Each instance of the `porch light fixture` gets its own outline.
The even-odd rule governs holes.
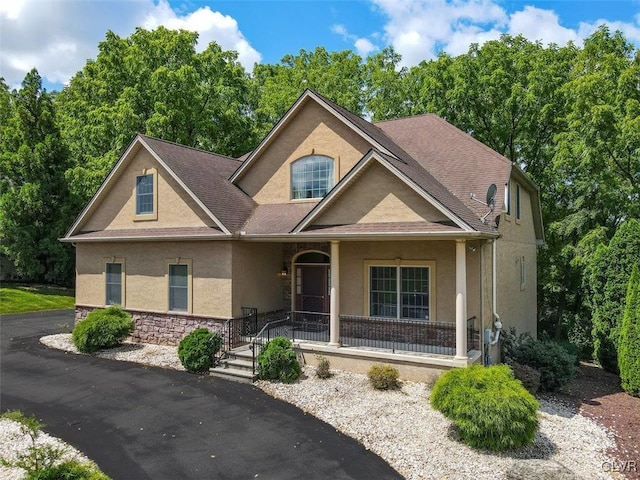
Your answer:
[[[286,266],[287,265],[283,265],[283,269],[278,273],[278,276],[282,278],[286,278],[288,275],[288,270]]]

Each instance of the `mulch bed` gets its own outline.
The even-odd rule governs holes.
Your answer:
[[[609,464],[603,465],[603,469],[612,472],[616,478],[625,478],[631,480],[640,480],[640,398],[633,397],[625,393],[620,387],[620,380],[618,376],[604,371],[599,367],[591,363],[581,362],[577,376],[558,396],[571,403],[586,417],[591,419],[614,434],[616,447],[608,452],[614,460]]]

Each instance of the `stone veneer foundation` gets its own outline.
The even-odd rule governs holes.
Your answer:
[[[128,340],[139,343],[146,343],[164,345],[177,345],[185,335],[198,328],[206,328],[213,332],[218,332],[222,334],[223,326],[226,320],[206,317],[168,313],[149,312],[125,309],[132,317],[135,326],[134,330]],[[83,320],[95,307],[76,306],[75,313],[75,323]]]

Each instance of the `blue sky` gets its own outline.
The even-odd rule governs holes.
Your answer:
[[[482,43],[503,33],[522,34],[529,39],[562,45],[571,40],[579,44],[602,23],[623,31],[628,40],[640,45],[640,0],[587,1],[441,0],[117,0],[0,0],[0,74],[10,86],[17,87],[27,71],[34,67],[38,69],[49,89],[60,89],[84,64],[88,58],[96,58],[98,44],[109,29],[122,36],[129,36],[138,25],[150,29],[162,26],[199,31],[202,46],[214,40],[225,49],[238,50],[241,63],[250,71],[255,63],[275,63],[287,54],[324,46],[328,51],[350,49],[365,57],[391,44],[402,55],[404,65],[412,65],[433,58],[442,50],[454,55],[465,52],[471,43]]]

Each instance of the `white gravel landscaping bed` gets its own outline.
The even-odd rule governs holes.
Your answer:
[[[505,478],[506,471],[516,458],[548,459],[561,463],[584,479],[613,479],[602,467],[607,458],[604,452],[614,444],[607,432],[592,421],[555,402],[541,400],[540,427],[533,445],[515,452],[496,454],[475,450],[455,440],[451,423],[429,405],[430,386],[422,383],[404,382],[400,391],[377,391],[370,386],[367,377],[363,375],[335,371],[336,375],[327,380],[317,379],[314,367],[306,366],[304,370],[306,378],[292,385],[259,381],[256,385],[273,396],[291,403],[334,426],[338,430],[358,440],[367,448],[384,458],[391,466],[408,479],[491,480]]]
[[[254,384],[274,397],[288,402],[330,424],[343,433],[354,438],[387,461],[391,466],[408,479],[467,480],[491,480],[504,478],[507,469],[515,459],[549,459],[562,464],[584,479],[609,479],[614,478],[602,468],[603,463],[611,460],[604,454],[614,443],[612,435],[592,421],[580,415],[570,408],[555,401],[541,400],[540,427],[533,445],[513,452],[497,454],[475,450],[457,441],[451,423],[438,412],[432,409],[429,404],[430,386],[424,383],[404,382],[400,391],[377,391],[371,387],[366,376],[334,370],[334,377],[324,380],[315,377],[315,367],[305,366],[303,378],[294,384],[288,384],[260,381]],[[184,370],[178,359],[176,347],[141,344],[126,344],[120,347],[96,353],[100,357]],[[41,338],[41,342],[50,347],[78,353],[72,343],[70,334],[60,334]]]
[[[153,366],[178,370],[185,370],[180,361],[177,355],[177,347],[160,345],[124,342],[121,346],[97,352],[91,355],[98,357],[138,363]],[[41,343],[49,347],[64,350],[71,353],[80,354],[80,353],[71,340],[71,334],[61,334],[51,335],[40,338]]]
[[[0,418],[0,457],[10,462],[17,460],[19,455],[28,453],[28,447],[32,445],[29,437],[21,432],[19,423],[8,419]],[[36,441],[36,446],[50,445],[55,448],[66,448],[65,454],[62,456],[62,460],[66,460],[75,459],[84,463],[90,461],[74,448],[67,445],[62,441],[45,433],[40,431]],[[5,480],[19,480],[23,479],[25,475],[25,471],[19,468],[13,468],[5,467],[0,464],[0,479]]]

